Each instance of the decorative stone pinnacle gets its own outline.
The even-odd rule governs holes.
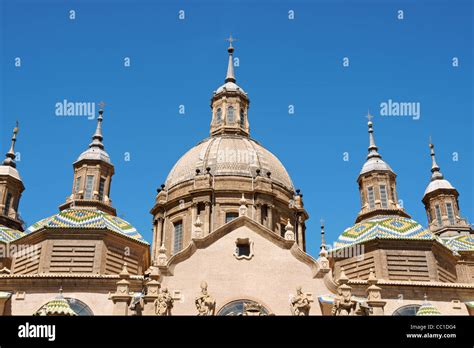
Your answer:
[[[233,56],[234,48],[231,43],[237,40],[233,38],[231,34],[228,39],[225,40],[229,41],[228,53],[229,53],[228,67],[225,82],[236,82],[234,71],[233,62]]]
[[[344,267],[341,267],[340,275],[338,281],[338,283],[343,285],[348,283],[349,279],[346,275],[344,269]]]
[[[370,268],[370,271],[368,279],[368,283],[371,285],[376,284],[378,281],[375,275],[373,268]]]
[[[3,162],[3,166],[4,165],[10,166],[15,168],[16,167],[15,158],[16,158],[15,151],[16,135],[17,136],[19,129],[19,124],[17,120],[16,122],[16,126],[13,130],[13,134],[11,140],[11,145],[9,150],[6,154],[6,158]]]
[[[125,262],[124,261],[122,269],[119,275],[122,277],[129,277],[130,275],[129,271],[128,273],[127,263]]]

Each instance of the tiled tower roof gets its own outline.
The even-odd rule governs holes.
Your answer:
[[[95,209],[94,210],[84,209],[66,209],[52,216],[39,221],[29,227],[26,232],[28,233],[32,233],[44,227],[51,228],[63,228],[86,229],[107,229],[146,244],[148,244],[134,227],[126,221],[116,216],[111,215]]]

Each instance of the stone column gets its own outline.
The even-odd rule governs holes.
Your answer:
[[[158,221],[159,220],[155,219],[153,221],[153,231],[152,250],[152,264],[156,263],[155,262],[157,253],[156,254],[156,249],[159,248],[157,230]]]
[[[191,217],[190,222],[191,227],[190,228],[190,234],[191,238],[192,238],[194,231],[194,222],[196,221],[197,213],[197,203],[195,202],[194,201],[191,205],[190,209],[191,211],[189,212]]]
[[[262,208],[260,203],[256,203],[256,221],[261,224],[262,223],[262,219],[261,208]]]
[[[221,214],[220,204],[218,203],[217,202],[214,206],[213,213],[214,218],[213,219],[213,230],[215,230],[220,226]]]
[[[299,214],[297,218],[298,223],[297,230],[298,237],[297,238],[298,244],[301,249],[304,250],[303,239],[303,225],[304,221],[303,216]]]
[[[163,245],[164,243],[166,248],[167,238],[167,231],[169,222],[169,218],[166,216],[165,218],[164,216],[162,231],[162,240],[161,244]],[[171,243],[169,246],[171,247]]]
[[[274,230],[273,225],[273,211],[274,205],[269,205],[267,206],[268,220],[267,218],[268,225],[267,227],[271,230],[273,231]]]
[[[158,217],[156,220],[156,243],[154,243],[154,248],[153,257],[156,262],[158,257],[159,252],[159,248],[161,247],[163,235],[163,219],[162,217]]]
[[[205,207],[204,230],[204,234],[205,236],[209,234],[210,234],[211,219],[210,212],[211,202],[207,201],[205,203]]]

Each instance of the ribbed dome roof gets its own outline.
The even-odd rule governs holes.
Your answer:
[[[364,164],[359,174],[360,175],[373,171],[389,171],[394,172],[391,168],[385,161],[378,157],[372,157],[367,160]]]
[[[226,134],[205,139],[192,148],[179,159],[170,172],[165,183],[166,187],[170,188],[180,183],[193,179],[196,174],[196,169],[200,169],[203,174],[208,166],[211,168],[211,173],[215,176],[231,176],[255,177],[257,168],[261,170],[260,175],[265,176],[267,172],[271,172],[271,179],[275,182],[280,184],[294,192],[294,186],[285,168],[275,155],[274,155],[254,140],[243,136],[235,136]]]
[[[216,94],[220,93],[224,91],[235,92],[241,92],[245,95],[247,95],[247,93],[239,86],[236,83],[232,82],[226,82],[226,83],[220,86],[215,92]]]
[[[108,154],[105,150],[97,147],[90,147],[85,151],[77,158],[76,162],[78,162],[85,159],[90,160],[94,160],[103,161],[107,163],[111,164],[110,156]]]
[[[425,195],[438,189],[454,189],[450,182],[445,179],[439,179],[431,181],[430,182],[427,187],[424,194]]]

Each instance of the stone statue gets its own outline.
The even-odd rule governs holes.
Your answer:
[[[352,298],[351,291],[351,287],[343,283],[338,289],[338,295],[335,299],[332,309],[332,315],[336,316],[340,316],[353,315],[356,308],[357,303]]]
[[[160,292],[157,298],[154,302],[155,311],[156,315],[163,316],[170,316],[171,314],[171,308],[172,310],[174,300],[173,299],[169,293],[167,288],[163,288]]]
[[[201,292],[200,296],[196,297],[195,302],[198,312],[198,316],[209,316],[214,315],[216,302],[214,298],[209,295],[207,289],[207,283],[202,281],[201,286]]]
[[[310,305],[310,301],[307,295],[302,292],[302,288],[303,287],[299,286],[295,289],[297,293],[295,297],[293,297],[291,301],[292,311],[295,316],[307,316],[309,315]]]

